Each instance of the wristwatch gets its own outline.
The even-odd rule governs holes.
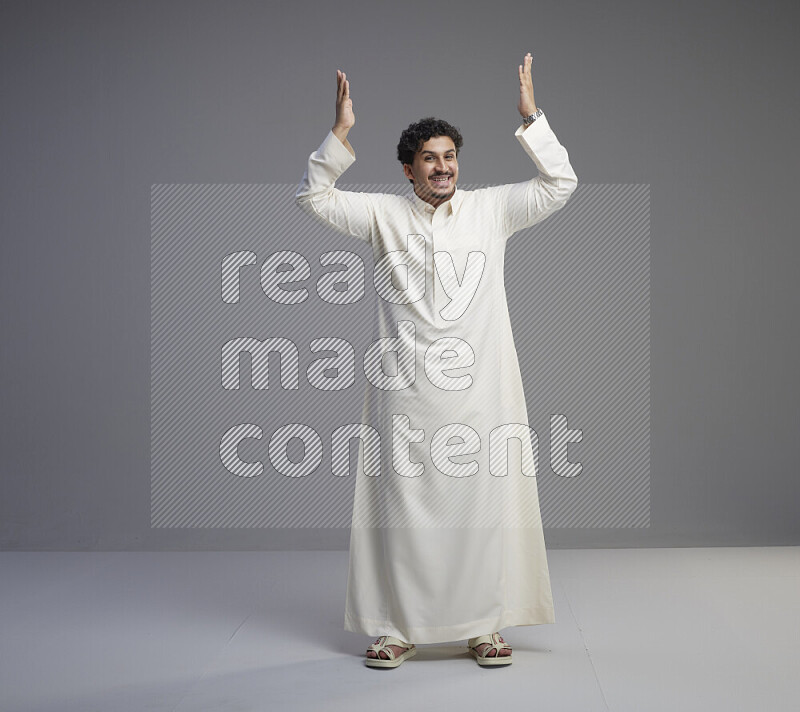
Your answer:
[[[536,110],[536,112],[524,118],[523,119],[523,124],[526,128],[532,124],[536,119],[543,115],[543,111],[541,107]]]

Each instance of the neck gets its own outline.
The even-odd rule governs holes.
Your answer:
[[[456,188],[454,187],[453,191],[449,195],[442,197],[434,196],[430,195],[426,196],[424,195],[420,195],[415,188],[415,193],[420,199],[429,204],[436,207],[450,200],[455,194]]]

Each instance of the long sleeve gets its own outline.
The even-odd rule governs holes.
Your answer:
[[[375,208],[372,195],[366,193],[342,191],[335,187],[335,181],[356,159],[338,138],[330,131],[318,149],[310,155],[307,167],[296,193],[295,202],[302,210],[316,219],[325,222],[339,232],[371,242],[376,229]]]
[[[542,115],[527,128],[520,126],[515,134],[523,148],[538,168],[539,175],[529,181],[499,187],[497,196],[501,206],[503,231],[507,238],[516,232],[536,224],[563,207],[577,186],[577,177],[570,163],[567,151],[560,143],[550,127],[546,115]]]

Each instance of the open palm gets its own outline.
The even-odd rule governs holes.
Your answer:
[[[518,110],[524,118],[536,112],[536,107],[534,99],[534,94],[531,69],[532,65],[532,56],[530,52],[525,56],[523,65],[519,65],[518,71],[520,86],[520,95],[518,105]]]
[[[335,126],[348,130],[353,127],[355,120],[353,109],[353,105],[349,90],[349,83],[344,72],[337,70],[337,88],[336,115]]]

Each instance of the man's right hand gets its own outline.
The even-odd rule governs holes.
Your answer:
[[[336,111],[336,119],[332,131],[343,144],[353,153],[351,148],[346,141],[347,134],[355,122],[352,101],[350,97],[349,87],[349,83],[344,72],[337,70],[337,88]]]

